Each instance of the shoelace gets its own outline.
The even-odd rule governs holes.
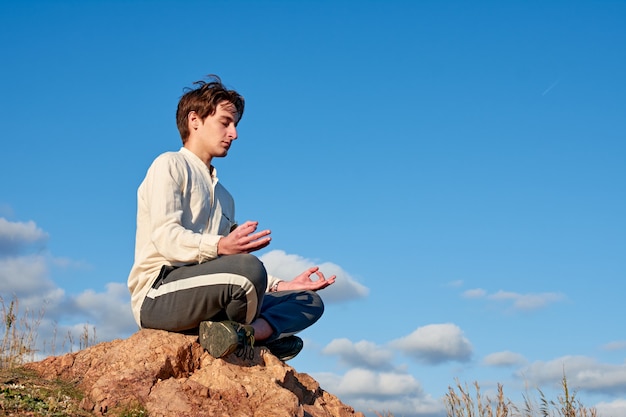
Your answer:
[[[251,360],[254,359],[254,350],[251,346],[245,345],[241,346],[239,346],[235,352],[236,356],[240,358],[247,359]]]
[[[238,334],[242,330],[244,331],[243,342],[242,344],[238,345],[237,349],[235,352],[236,356],[241,358],[242,357],[245,359],[250,359],[250,360],[254,359],[254,345],[255,339],[253,334],[249,331],[241,324],[237,330]]]

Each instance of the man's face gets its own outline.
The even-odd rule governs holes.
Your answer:
[[[197,139],[204,151],[212,157],[225,157],[232,143],[237,137],[236,125],[239,116],[234,105],[226,100],[218,104],[215,114],[206,117],[204,121],[198,120],[196,126]]]

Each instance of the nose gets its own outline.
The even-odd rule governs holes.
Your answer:
[[[236,127],[232,126],[229,130],[228,135],[228,137],[232,139],[233,140],[237,139],[238,135]]]

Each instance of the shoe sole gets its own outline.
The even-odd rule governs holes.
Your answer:
[[[235,351],[238,345],[238,337],[233,328],[221,322],[204,321],[200,323],[199,330],[199,341],[202,347],[212,356],[216,358],[220,358],[229,354]]]

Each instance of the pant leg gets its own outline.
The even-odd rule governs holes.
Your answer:
[[[175,269],[165,276],[157,280],[146,296],[141,309],[141,324],[143,328],[152,328],[173,331],[182,331],[194,329],[204,320],[231,320],[248,324],[258,317],[267,285],[267,274],[263,265],[254,255],[241,254],[221,257],[201,264],[181,267]]]
[[[282,292],[270,293],[265,294],[261,308],[260,316],[266,320],[272,327],[275,331],[271,337],[263,342],[266,343],[284,337],[295,334],[307,328],[316,322],[322,316],[324,309],[323,301],[317,293],[312,291],[280,291]]]

